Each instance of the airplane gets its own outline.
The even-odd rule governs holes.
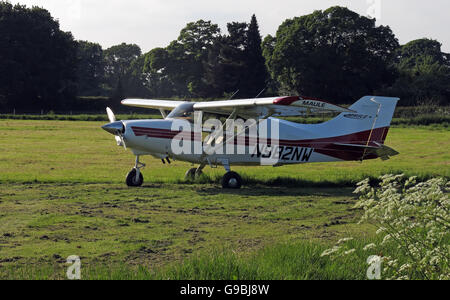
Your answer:
[[[231,171],[231,166],[247,166],[270,165],[277,168],[284,165],[320,162],[361,161],[380,158],[385,160],[400,153],[384,145],[399,98],[372,96],[365,96],[347,108],[314,98],[297,96],[282,96],[278,97],[219,101],[198,102],[139,99],[125,99],[120,103],[127,106],[160,110],[163,119],[137,120],[128,120],[118,121],[110,108],[106,109],[110,123],[102,126],[104,130],[114,135],[118,145],[131,150],[136,157],[133,169],[127,174],[126,185],[136,187],[143,185],[143,175],[141,169],[146,166],[140,160],[141,156],[150,155],[170,164],[172,160],[186,161],[199,166],[186,171],[186,178],[194,179],[201,175],[205,166],[215,167],[223,166],[226,172],[222,179],[222,187],[226,189],[239,189],[242,185],[242,178],[238,173]],[[279,118],[283,117],[306,116],[320,113],[334,113],[338,115],[328,121],[317,124],[300,124]],[[203,124],[204,115],[216,116]]]

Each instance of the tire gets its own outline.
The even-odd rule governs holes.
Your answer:
[[[222,187],[225,189],[237,189],[241,188],[242,184],[242,179],[238,173],[231,171],[225,174],[222,179]]]
[[[202,172],[200,171],[201,172],[197,174],[197,172],[196,174],[197,168],[192,168],[188,170],[185,174],[185,180],[189,180],[193,181],[194,180],[198,177],[201,176]]]
[[[127,186],[134,187],[138,187],[142,185],[143,183],[143,176],[141,172],[139,175],[139,177],[137,181],[136,180],[136,169],[133,169],[127,174],[126,181]]]

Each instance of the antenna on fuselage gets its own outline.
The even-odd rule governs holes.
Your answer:
[[[258,98],[267,88],[267,86],[263,88],[260,92],[261,93],[257,93],[259,94],[254,98]]]
[[[228,100],[232,100],[232,99],[235,95],[239,93],[240,90],[238,88],[238,90],[234,92]]]

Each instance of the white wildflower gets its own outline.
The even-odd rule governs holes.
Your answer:
[[[391,239],[392,235],[391,237],[391,234],[387,234],[384,238],[381,244],[384,245],[388,243]]]
[[[367,245],[362,249],[365,251],[375,248],[376,248],[376,244],[372,243]]]
[[[340,247],[338,246],[334,246],[333,248],[325,250],[321,255],[321,257],[328,256],[329,256],[336,252],[340,250]]]
[[[377,234],[384,234],[382,245],[393,244],[398,249],[398,253],[402,255],[402,266],[397,268],[399,263],[398,259],[385,258],[386,263],[385,278],[400,279],[410,279],[402,275],[413,266],[418,274],[423,274],[423,278],[436,279],[450,279],[449,260],[450,247],[448,243],[448,236],[450,220],[450,200],[448,194],[450,190],[450,182],[443,178],[434,178],[425,182],[417,183],[418,177],[405,178],[401,175],[385,175],[379,178],[381,182],[379,188],[370,187],[369,180],[361,181],[354,193],[360,193],[360,198],[355,207],[362,208],[364,212],[360,222],[367,221],[378,224]],[[376,245],[365,245],[364,250],[370,249]]]
[[[400,267],[399,272],[400,273],[402,273],[411,269],[411,265],[409,264],[404,264]]]
[[[377,236],[378,235],[386,231],[386,228],[382,227],[380,227],[376,232]]]
[[[347,242],[353,240],[353,238],[344,238],[340,239],[337,243],[337,245],[339,245]]]
[[[348,255],[353,253],[357,250],[355,249],[351,249],[349,250],[344,252],[344,255]]]

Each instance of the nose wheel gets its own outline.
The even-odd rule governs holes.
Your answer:
[[[142,173],[141,174],[141,169],[145,167],[145,164],[144,164],[139,161],[139,156],[136,156],[136,159],[135,166],[127,175],[126,180],[126,184],[131,187],[138,187],[142,185],[144,180]]]
[[[138,187],[142,185],[143,183],[143,177],[142,173],[137,174],[137,170],[136,169],[132,169],[127,175],[126,180],[126,184],[131,187]]]

